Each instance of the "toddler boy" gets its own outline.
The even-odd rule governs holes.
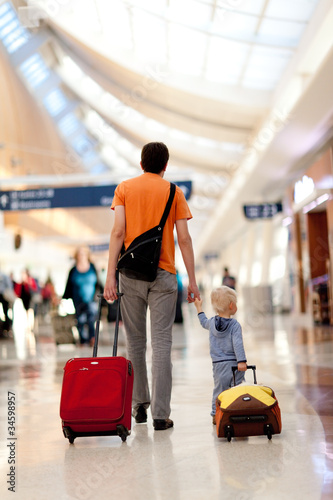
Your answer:
[[[242,383],[245,377],[244,373],[247,369],[245,352],[243,342],[241,324],[235,319],[231,318],[237,311],[237,296],[236,291],[226,286],[222,286],[212,291],[211,296],[211,303],[216,315],[208,320],[202,309],[202,299],[196,298],[194,303],[198,313],[199,320],[203,328],[209,330],[210,353],[213,365],[213,370],[214,386],[212,400],[212,409],[211,414],[213,418],[213,424],[215,424],[216,399],[221,392],[231,387],[233,382],[232,366],[237,363],[238,370],[235,374],[236,378],[236,385]]]

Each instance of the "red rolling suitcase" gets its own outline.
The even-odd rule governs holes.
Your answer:
[[[72,443],[77,436],[95,436],[118,435],[124,442],[130,433],[131,427],[131,412],[133,381],[134,374],[131,362],[123,357],[117,356],[117,348],[121,294],[118,294],[117,311],[113,351],[113,357],[97,357],[101,310],[103,295],[99,296],[98,318],[96,323],[95,342],[93,352],[93,357],[83,358],[73,358],[68,360],[64,368],[64,372],[60,405],[60,414],[64,436]]]

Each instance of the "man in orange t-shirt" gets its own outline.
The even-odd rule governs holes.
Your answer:
[[[200,294],[196,283],[193,248],[187,222],[192,216],[181,188],[176,187],[176,193],[163,232],[162,245],[157,276],[154,282],[146,282],[120,275],[120,290],[124,294],[121,305],[122,317],[126,333],[128,356],[134,367],[134,382],[132,408],[136,423],[143,423],[147,421],[147,410],[150,405],[155,430],[164,430],[173,426],[173,422],[169,417],[171,412],[172,366],[171,362],[172,328],[174,321],[177,296],[177,282],[175,264],[175,247],[173,231],[176,225],[177,238],[189,279],[187,300],[192,303]],[[162,143],[154,142],[145,145],[142,150],[140,163],[143,170],[143,175],[124,181],[117,186],[111,208],[116,212],[110,239],[108,268],[104,294],[106,300],[116,300],[117,294],[116,267],[123,243],[127,247],[138,236],[159,223],[168,199],[170,190],[170,183],[163,179],[169,158],[168,148]],[[147,341],[146,322],[147,306],[150,310],[152,354],[152,380],[151,395],[149,390],[146,360],[146,345]]]

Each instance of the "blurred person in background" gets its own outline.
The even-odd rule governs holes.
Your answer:
[[[30,270],[26,269],[22,271],[22,278],[19,291],[19,296],[21,299],[24,307],[27,313],[32,306],[32,297],[34,293],[37,293],[38,289],[37,283],[35,279],[31,276],[29,271]]]
[[[22,276],[21,283],[14,283],[14,289],[17,296],[22,300],[23,306],[27,314],[28,328],[32,330],[34,329],[36,315],[39,297],[39,287],[36,279],[32,277],[28,268],[27,268],[22,271]],[[34,300],[36,296],[37,300]]]
[[[183,315],[182,310],[183,294],[184,296],[183,289],[183,285],[181,277],[176,269],[177,285],[177,297],[176,308],[175,319],[175,323],[183,323]]]
[[[13,305],[14,301],[16,297],[13,288],[13,284],[9,276],[2,272],[0,272],[0,303],[2,306],[3,311],[4,321],[1,321],[0,328],[0,336],[4,336],[5,332],[7,334],[11,332],[12,326],[12,319],[9,315],[9,309],[11,309]]]
[[[223,286],[227,286],[235,290],[236,288],[236,281],[235,277],[234,277],[229,274],[229,270],[228,267],[225,267],[223,276],[222,283]]]
[[[75,264],[70,270],[68,276],[63,299],[72,299],[74,305],[77,322],[77,328],[79,333],[81,346],[88,342],[92,346],[94,345],[95,335],[94,326],[96,318],[97,309],[97,305],[94,299],[98,283],[97,272],[95,266],[90,260],[90,253],[87,247],[81,246],[76,250],[75,257]],[[84,332],[85,325],[87,325],[88,331],[88,338],[85,337]]]
[[[44,316],[49,314],[51,310],[54,306],[58,305],[58,298],[56,294],[53,282],[50,276],[48,276],[41,290],[42,302],[42,313]]]

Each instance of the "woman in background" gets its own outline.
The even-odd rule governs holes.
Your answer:
[[[88,247],[79,247],[74,255],[76,263],[69,273],[63,299],[72,299],[74,304],[77,321],[77,328],[79,333],[81,346],[88,341],[92,347],[94,344],[94,340],[95,331],[94,326],[96,318],[97,306],[94,300],[97,284],[97,274],[95,266],[90,262],[90,253]],[[88,340],[84,335],[84,328],[86,324],[88,328]]]

